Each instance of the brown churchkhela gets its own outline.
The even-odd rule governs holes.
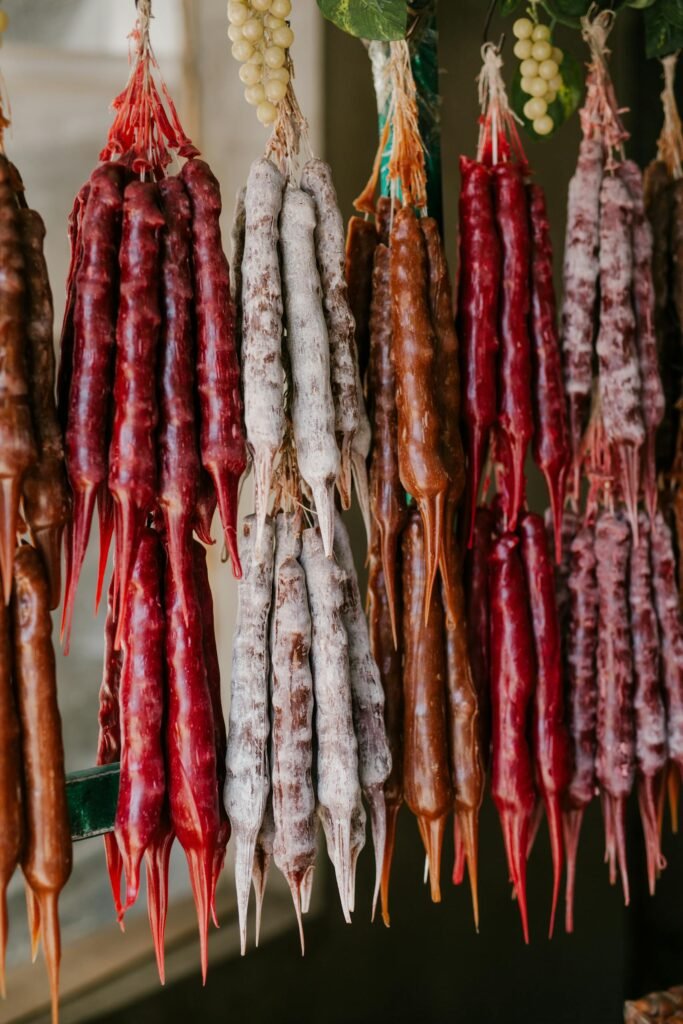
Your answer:
[[[53,343],[53,313],[52,296],[44,253],[45,225],[37,211],[26,208],[20,211],[20,225],[23,245],[27,299],[28,377],[31,407],[38,451],[38,462],[27,470],[23,484],[23,509],[35,544],[41,552],[48,574],[51,610],[58,606],[61,595],[61,546],[62,534],[70,514],[70,499],[65,471],[62,433],[58,422],[54,391],[55,379],[55,363]]]
[[[441,430],[436,392],[436,338],[430,315],[427,251],[418,220],[411,208],[406,206],[396,213],[391,234],[392,356],[396,377],[396,401],[398,417],[399,471],[402,485],[416,500],[424,525],[426,580],[424,595],[424,615],[428,615],[440,555],[445,503],[450,481],[441,456]]]
[[[67,808],[61,723],[56,696],[56,674],[47,580],[38,551],[23,545],[15,554],[13,598],[15,676],[19,710],[25,787],[25,841],[22,856],[22,868],[30,893],[29,900],[33,902],[33,938],[40,927],[50,982],[53,1022],[57,1020],[59,969],[61,951],[58,905],[59,894],[69,878],[72,865],[71,840]]]
[[[20,733],[12,677],[13,657],[9,608],[0,599],[0,994],[5,998],[5,956],[8,932],[6,888],[20,860],[23,835],[23,822],[21,792],[21,764]]]
[[[404,616],[403,621],[404,661],[403,679],[404,702],[404,742],[403,785],[405,801],[417,818],[428,861],[432,901],[440,902],[440,860],[446,820],[454,804],[448,761],[448,736],[446,706],[446,657],[443,614],[437,590],[432,592],[426,618],[424,614],[428,581],[424,533],[420,515],[412,511],[402,539]]]
[[[0,574],[2,585],[2,598],[8,604],[12,583],[12,563],[15,547],[20,496],[24,474],[37,456],[29,403],[27,369],[25,363],[25,308],[26,294],[19,209],[16,201],[13,170],[5,156],[0,154]]]
[[[348,291],[349,304],[355,321],[355,337],[361,378],[363,378],[368,365],[370,349],[370,304],[372,293],[373,258],[378,239],[375,224],[361,217],[355,216],[350,219],[347,233],[345,274]]]

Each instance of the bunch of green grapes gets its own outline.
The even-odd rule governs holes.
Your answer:
[[[534,131],[541,136],[549,135],[554,129],[554,122],[547,109],[555,99],[563,83],[560,67],[564,57],[563,51],[552,43],[550,26],[534,21],[527,16],[516,20],[513,26],[513,33],[516,39],[514,53],[521,62],[520,66],[522,91],[531,97],[526,101],[523,110],[525,116],[532,122]]]
[[[228,35],[232,43],[232,56],[241,63],[239,75],[245,87],[244,94],[248,103],[255,106],[258,120],[265,126],[272,125],[276,119],[278,106],[286,94],[290,76],[286,63],[286,52],[293,43],[294,35],[286,20],[291,12],[291,0],[228,0]]]

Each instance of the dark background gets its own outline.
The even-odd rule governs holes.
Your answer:
[[[443,866],[443,904],[434,907],[422,882],[424,856],[414,820],[405,807],[401,812],[393,878],[391,930],[368,922],[373,866],[367,848],[359,863],[357,912],[352,927],[343,924],[332,871],[327,872],[326,911],[306,928],[307,954],[302,961],[294,931],[239,960],[213,965],[204,991],[197,976],[156,993],[137,1006],[100,1019],[108,1024],[153,1024],[194,1019],[202,1021],[353,1022],[421,1022],[431,1024],[453,1020],[534,1024],[615,1024],[622,1019],[622,1000],[683,981],[683,836],[665,835],[664,850],[670,862],[653,900],[647,894],[642,838],[634,800],[630,808],[628,846],[633,898],[631,908],[624,909],[620,889],[610,888],[602,858],[602,826],[596,801],[587,813],[579,854],[574,936],[563,934],[561,906],[554,940],[546,940],[551,888],[550,857],[544,825],[529,864],[530,948],[523,945],[517,907],[510,897],[499,825],[488,796],[482,814],[480,867],[481,935],[474,934],[468,889],[455,890],[448,880],[452,864],[452,841],[447,842]],[[442,68],[445,229],[453,267],[456,240],[459,153],[474,153],[477,135],[476,79],[486,6],[485,0],[440,0],[440,61]],[[326,27],[326,157],[331,163],[345,216],[368,175],[376,142],[374,103],[368,64],[361,44]],[[661,120],[659,65],[644,60],[638,14],[627,10],[613,36],[613,68],[619,99],[632,111],[625,119],[634,136],[627,151],[643,165],[653,156]],[[546,187],[555,235],[556,267],[561,253],[567,185],[575,164],[579,133],[576,116],[551,142],[526,145],[537,179]],[[581,59],[586,51],[577,33],[558,32],[557,39]],[[490,33],[497,40],[502,26],[495,20]],[[508,40],[508,75],[515,63]]]

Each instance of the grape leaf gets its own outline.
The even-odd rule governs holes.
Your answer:
[[[644,11],[646,53],[649,58],[665,56],[683,47],[683,0],[658,0]]]
[[[552,104],[548,106],[548,115],[553,119],[554,127],[550,135],[540,136],[534,131],[532,122],[524,115],[524,105],[530,97],[521,90],[521,72],[518,68],[512,83],[510,94],[511,105],[516,114],[522,119],[525,129],[535,140],[544,141],[553,137],[559,128],[581,104],[584,88],[583,66],[569,53],[565,52],[561,68],[563,84]]]
[[[508,16],[514,13],[522,3],[522,0],[500,0],[500,12],[502,16]]]
[[[319,8],[324,16],[339,28],[353,36],[366,39],[385,40],[397,40],[405,37],[407,24],[407,0],[317,0]]]

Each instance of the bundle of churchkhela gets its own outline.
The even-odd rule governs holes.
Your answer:
[[[161,979],[169,854],[176,836],[186,854],[199,921],[203,975],[207,966],[207,929],[230,830],[220,796],[223,784],[226,741],[205,547],[192,534],[211,544],[211,522],[218,503],[235,576],[241,573],[236,541],[237,490],[246,461],[233,303],[219,225],[221,201],[217,180],[184,134],[149,43],[150,4],[140,0],[135,32],[137,48],[128,84],[114,104],[116,114],[98,166],[77,196],[70,224],[72,256],[62,337],[59,394],[66,441],[66,465],[73,498],[73,520],[67,535],[67,577],[62,628],[68,645],[74,598],[97,500],[100,526],[100,560],[97,602],[104,583],[110,539],[115,534],[114,571],[109,589],[105,659],[100,697],[99,765],[121,761],[120,785],[114,833],[104,837],[115,909],[120,920],[137,897],[142,859],[146,859],[149,909]],[[177,175],[166,176],[173,154],[186,161]]]
[[[352,217],[347,232],[346,274],[361,364],[367,365],[366,385],[373,437],[370,459],[370,494],[373,528],[369,567],[368,604],[372,650],[380,670],[386,698],[386,725],[393,766],[385,785],[388,830],[381,886],[383,920],[389,925],[389,885],[398,811],[404,800],[416,817],[426,851],[432,900],[440,901],[440,863],[444,832],[449,815],[455,810],[458,858],[464,850],[469,865],[475,921],[478,917],[477,874],[478,813],[483,793],[483,771],[475,689],[467,647],[460,556],[455,537],[455,515],[464,487],[464,459],[459,430],[460,381],[451,287],[438,223],[426,213],[425,164],[409,50],[406,43],[373,44],[375,69],[382,64],[388,98],[386,122],[372,176],[355,207],[374,218]],[[387,195],[375,198],[382,154],[390,137]]]
[[[653,274],[653,237],[645,212],[642,176],[634,162],[624,159],[625,132],[607,67],[606,41],[614,15],[605,13],[583,19],[583,32],[591,51],[585,103],[581,113],[582,137],[577,168],[570,184],[565,254],[562,334],[573,462],[569,500],[562,527],[558,598],[564,622],[569,724],[574,764],[564,800],[564,826],[568,860],[566,925],[572,930],[576,853],[584,810],[598,790],[601,798],[611,882],[620,874],[626,903],[629,899],[624,820],[626,801],[635,786],[645,840],[650,892],[663,865],[657,807],[668,758],[681,769],[683,706],[683,627],[679,608],[671,530],[657,504],[655,433],[665,413],[665,399],[657,361],[657,291]]]
[[[311,155],[304,120],[294,94],[288,57],[289,80],[265,155],[253,162],[245,188],[238,194],[233,231],[233,290],[237,305],[247,446],[255,469],[255,514],[245,519],[239,548],[244,574],[238,585],[238,613],[234,643],[224,799],[235,842],[235,871],[242,953],[246,947],[249,892],[253,881],[257,908],[257,940],[268,869],[273,858],[290,886],[303,944],[302,914],[310,904],[319,818],[336,875],[344,917],[349,920],[355,904],[355,869],[367,830],[363,795],[370,813],[377,868],[376,902],[385,847],[384,783],[391,765],[384,727],[384,700],[378,669],[373,661],[349,539],[336,506],[336,491],[343,509],[350,506],[353,481],[369,533],[369,507],[366,465],[370,440],[344,272],[345,253],[343,225],[329,166]],[[309,152],[300,174],[296,171],[300,149]]]
[[[59,896],[71,873],[71,838],[67,811],[61,721],[57,703],[55,662],[50,611],[60,603],[61,537],[70,512],[61,435],[56,412],[52,297],[43,248],[46,228],[39,213],[29,207],[19,171],[5,156],[2,134],[9,123],[0,108],[0,471],[0,992],[5,996],[5,953],[8,936],[6,889],[18,865],[24,874],[32,951],[35,959],[41,938],[49,977],[53,1020],[57,1020],[60,957]]]
[[[525,938],[528,942],[525,862],[544,808],[548,820],[554,875],[550,925],[552,935],[563,861],[561,797],[570,769],[568,740],[563,717],[561,653],[550,540],[541,517],[526,510],[525,462],[529,445],[546,480],[551,504],[551,533],[558,537],[570,458],[552,276],[552,249],[543,189],[533,183],[501,79],[501,56],[493,46],[485,45],[479,82],[482,116],[477,158],[461,157],[460,260],[458,323],[463,355],[463,411],[467,456],[467,483],[462,535],[467,546],[466,569],[468,645],[476,689],[482,696],[482,733],[487,761],[489,737],[492,794],[501,821],[510,876],[516,892]]]

